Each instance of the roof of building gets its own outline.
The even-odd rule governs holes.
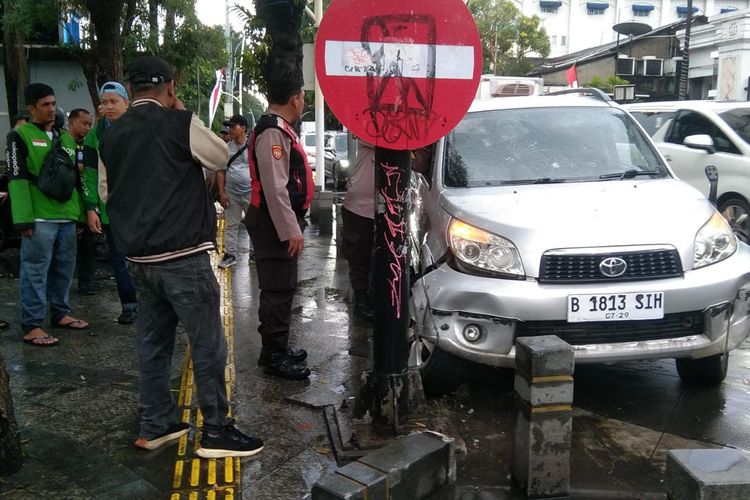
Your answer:
[[[630,43],[657,35],[668,34],[674,33],[685,26],[687,20],[681,20],[670,24],[656,28],[644,34],[632,37],[632,39],[626,37],[620,40],[585,49],[559,57],[546,59],[540,66],[535,67],[532,71],[527,74],[530,76],[538,76],[559,71],[567,68],[574,64],[606,57],[610,57],[618,48],[627,47]],[[700,15],[692,17],[693,25],[700,24],[706,24],[708,20],[707,16]]]

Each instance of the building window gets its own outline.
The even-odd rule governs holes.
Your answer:
[[[557,44],[557,36],[555,35],[551,35],[550,38],[550,42],[553,46]]]
[[[558,7],[547,6],[543,6],[542,8],[541,6],[541,12],[544,13],[557,13],[558,11]]]
[[[604,15],[604,9],[588,9],[588,14],[591,15]]]
[[[559,8],[562,4],[562,0],[540,0],[540,9],[542,13],[557,13]]]
[[[649,17],[650,11],[634,11],[633,13],[634,17]]]
[[[561,46],[565,46],[566,44],[566,36],[564,35],[562,36],[561,37]]]

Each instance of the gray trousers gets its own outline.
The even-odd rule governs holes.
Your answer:
[[[249,205],[249,199],[244,196],[238,195],[233,193],[227,192],[229,204],[224,213],[225,221],[224,244],[224,253],[237,256],[237,240],[239,227],[242,221],[243,213],[247,212]],[[253,253],[251,244],[251,254]]]
[[[197,396],[204,421],[203,429],[210,431],[219,430],[226,422],[228,407],[225,378],[227,347],[220,314],[220,290],[207,253],[200,253],[180,260],[158,264],[146,264],[128,263],[139,293],[138,333],[140,437],[152,438],[163,434],[169,425],[176,421],[175,406],[170,380],[173,351],[178,322],[182,324],[189,338]]]

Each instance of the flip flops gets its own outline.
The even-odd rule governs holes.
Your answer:
[[[91,327],[86,321],[79,319],[74,318],[67,316],[71,320],[65,323],[59,322],[52,325],[57,328],[61,328],[65,329],[82,331],[80,330],[87,330]]]
[[[23,342],[27,344],[33,345],[39,347],[51,347],[56,345],[59,343],[59,339],[53,337],[46,332],[45,331],[43,335],[30,338],[22,338]]]

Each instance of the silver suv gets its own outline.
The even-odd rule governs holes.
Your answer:
[[[421,368],[426,389],[439,393],[457,387],[465,360],[496,366],[513,366],[515,337],[555,334],[574,346],[577,363],[676,357],[679,376],[691,383],[720,383],[726,375],[728,353],[747,337],[750,326],[750,248],[737,240],[729,225],[698,190],[676,179],[636,120],[602,94],[587,96],[545,96],[476,100],[461,123],[436,145],[432,170],[414,177],[413,256],[412,312],[415,325],[409,362]]]

